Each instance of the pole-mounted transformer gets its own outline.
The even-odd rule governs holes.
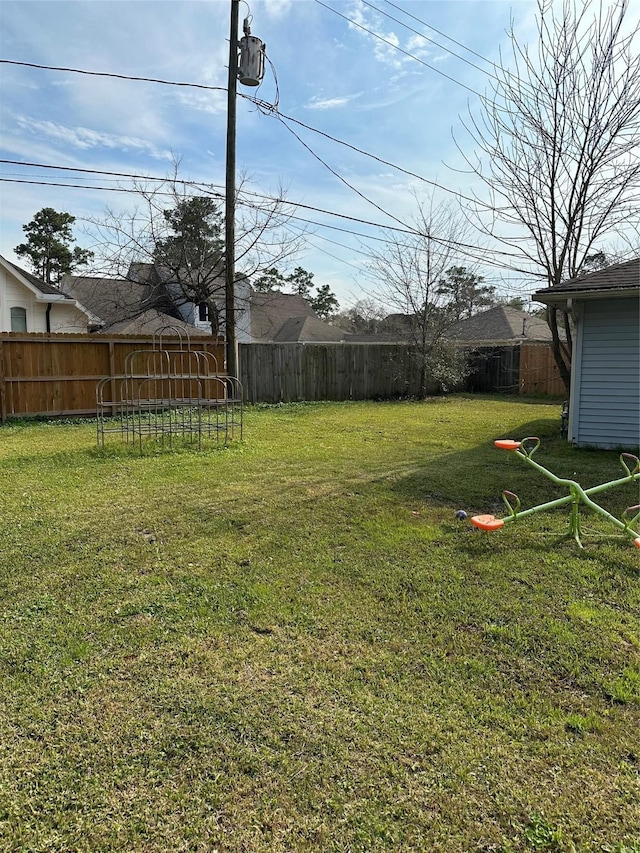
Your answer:
[[[264,75],[265,44],[258,38],[251,35],[249,23],[249,18],[245,18],[243,25],[243,30],[244,34],[240,42],[240,54],[238,66],[238,79],[241,84],[248,86],[258,86],[261,82]]]

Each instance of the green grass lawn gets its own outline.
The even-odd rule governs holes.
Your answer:
[[[524,508],[564,493],[512,455],[493,449],[494,437],[541,436],[537,460],[586,487],[623,475],[616,453],[573,450],[560,440],[558,403],[463,397],[422,402],[318,404],[249,409],[245,418],[245,439],[226,448],[133,454],[115,443],[98,452],[94,425],[18,424],[0,427],[0,581],[3,589],[0,628],[0,849],[4,851],[251,851],[592,851],[639,853],[640,843],[640,563],[634,544],[596,516],[584,514],[584,551],[566,536],[567,510],[538,515],[487,535],[454,518],[455,510],[500,514],[502,488],[518,492]],[[599,498],[614,513],[638,501],[637,488],[624,486]]]

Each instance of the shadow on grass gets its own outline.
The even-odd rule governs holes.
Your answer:
[[[503,518],[506,512],[502,497],[503,490],[508,489],[520,495],[523,509],[567,495],[567,488],[555,484],[511,453],[497,450],[492,441],[454,453],[443,453],[428,459],[409,475],[401,478],[392,484],[391,489],[405,500],[416,500],[463,509],[469,514],[490,513]],[[537,436],[542,441],[534,459],[557,476],[575,480],[586,488],[626,476],[616,451],[574,449],[559,436],[557,423],[547,418],[524,422],[508,436],[495,435],[497,439]],[[637,502],[638,485],[630,482],[594,497],[598,503],[619,518],[625,508]],[[549,518],[569,515],[565,507],[550,512]],[[559,533],[556,543],[561,544],[566,537]],[[554,520],[553,531],[559,526]],[[587,510],[585,515],[595,517]],[[541,549],[550,547],[547,542]]]

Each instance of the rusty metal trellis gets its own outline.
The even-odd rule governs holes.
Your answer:
[[[176,437],[201,448],[204,437],[226,442],[236,436],[242,439],[243,419],[243,394],[240,380],[220,370],[215,356],[211,353],[193,348],[188,333],[179,327],[165,326],[155,332],[150,348],[133,351],[126,357],[123,375],[101,378],[96,389],[97,421],[97,444],[104,448],[107,436],[115,436],[142,449],[144,439],[151,439],[171,447]]]

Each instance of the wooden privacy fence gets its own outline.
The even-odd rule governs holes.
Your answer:
[[[0,420],[4,423],[8,418],[29,415],[70,416],[96,414],[96,388],[99,381],[124,375],[127,356],[136,351],[152,348],[154,338],[149,336],[66,334],[0,333]],[[191,347],[211,353],[222,370],[224,363],[224,346],[216,339],[205,337],[191,340]],[[163,345],[169,347],[177,340],[168,335],[163,337]]]
[[[566,395],[566,391],[555,362],[550,344],[544,343],[523,343],[518,345],[484,346],[474,347],[468,350],[469,374],[465,383],[465,390],[480,392],[492,392],[518,394],[541,394],[553,396]]]
[[[420,374],[418,361],[413,354],[410,346],[401,344],[289,343],[265,343],[261,344],[241,344],[240,349],[241,380],[247,402],[264,402],[271,403],[310,400],[346,400],[416,396],[420,394]],[[432,381],[428,389],[430,393],[438,392],[438,384]]]
[[[407,344],[343,344],[266,343],[240,345],[240,367],[245,401],[271,403],[308,400],[351,400],[420,395],[420,365]],[[125,371],[125,361],[132,352],[150,348],[154,339],[149,336],[0,333],[0,421],[25,415],[68,416],[96,414],[96,386],[100,380],[122,376]],[[515,346],[477,347],[470,351],[471,372],[466,384],[467,390],[508,393],[563,395],[565,391],[554,362],[550,346],[546,344],[524,344]],[[190,340],[193,348],[211,353],[221,367],[224,363],[224,344],[210,336]],[[426,393],[438,393],[438,384],[431,380]],[[172,339],[166,338],[169,347]]]
[[[240,345],[241,378],[247,402],[265,402],[270,403],[309,400],[338,400],[384,398],[421,395],[419,361],[408,344],[340,344],[265,343]],[[466,390],[503,393],[563,395],[565,391],[549,344],[524,344],[511,346],[462,347],[468,354],[470,373],[465,385]],[[438,393],[439,385],[435,380],[427,380],[427,393]]]
[[[547,344],[527,344],[520,345],[520,365],[519,374],[520,378],[519,393],[524,394],[543,394],[553,396],[566,396],[567,392],[554,358],[551,346]]]

